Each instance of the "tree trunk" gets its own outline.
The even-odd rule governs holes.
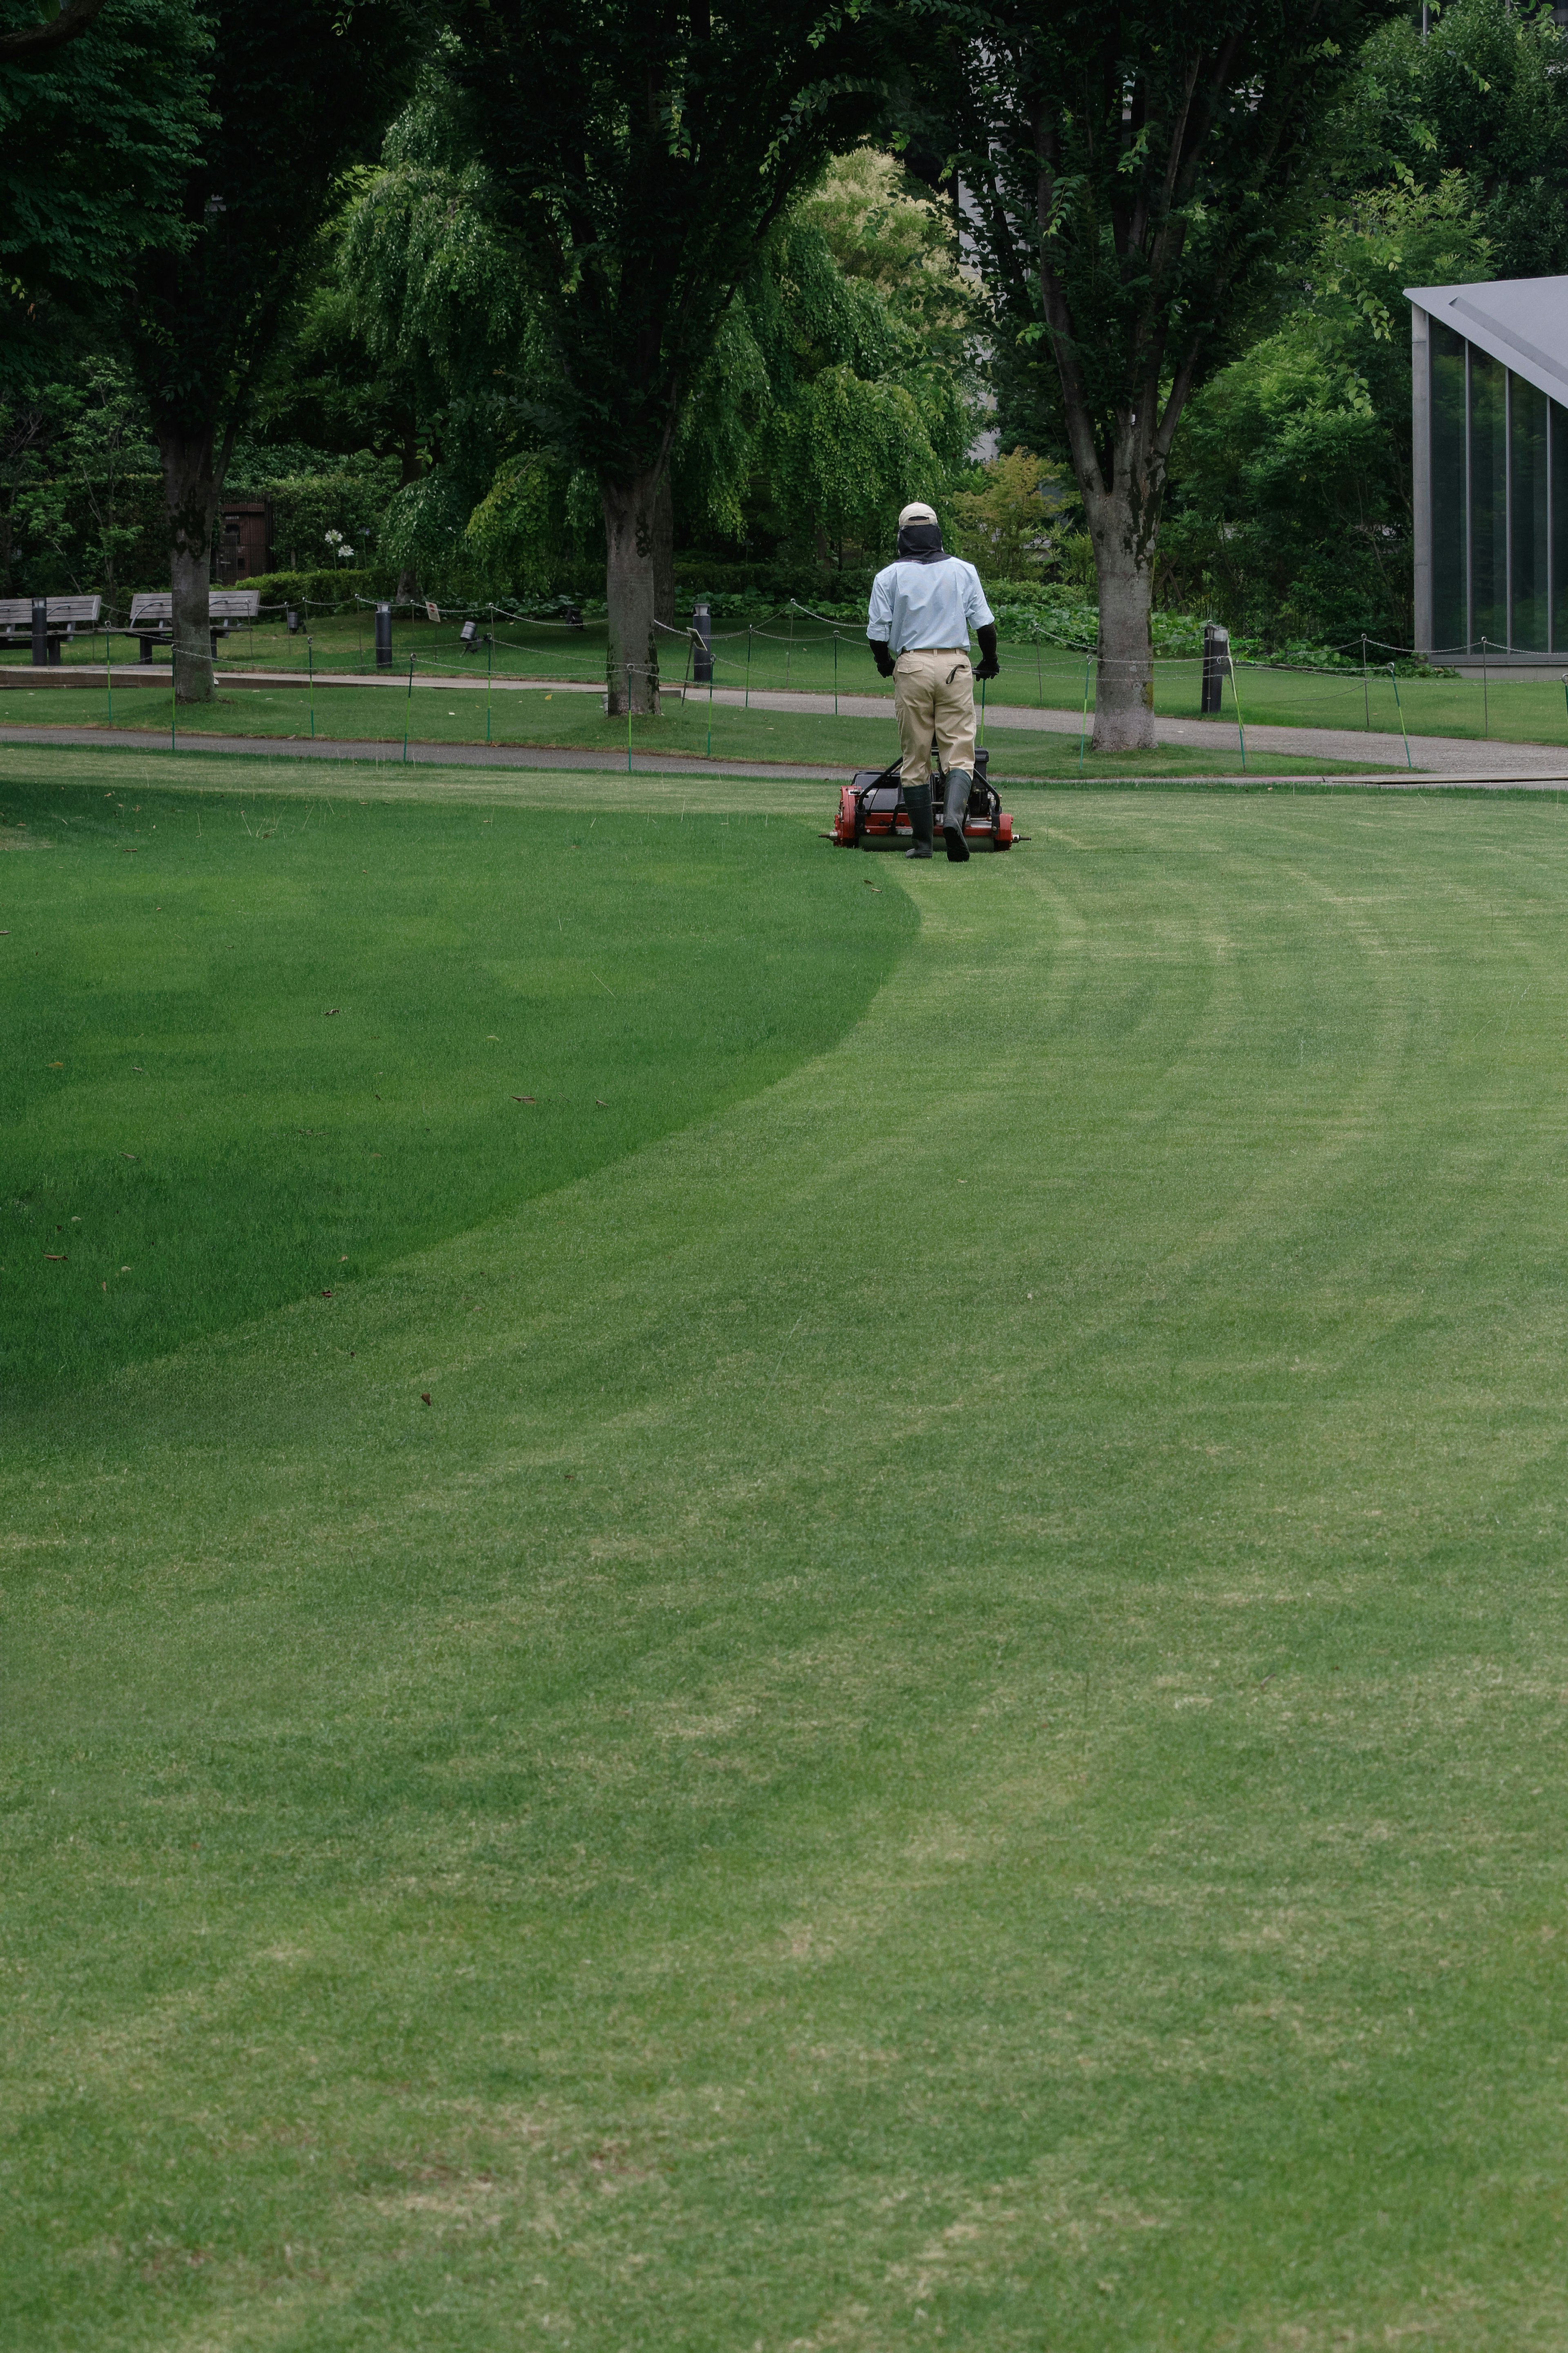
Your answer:
[[[1149,449],[1137,420],[1124,417],[1118,423],[1109,484],[1098,464],[1090,480],[1079,479],[1097,570],[1100,614],[1093,744],[1095,750],[1120,753],[1154,748],[1152,646],[1150,622],[1158,522],[1164,484],[1163,463]]]
[[[673,630],[676,625],[676,596],[674,574],[674,520],[672,481],[668,468],[660,480],[655,504],[654,527],[655,617],[665,628]]]
[[[659,714],[655,553],[658,471],[650,470],[637,477],[602,480],[601,489],[606,536],[606,596],[608,611],[606,676],[609,712],[624,715],[629,707],[634,715]]]
[[[221,489],[220,474],[214,462],[215,430],[211,425],[191,433],[171,426],[158,431],[170,538],[174,691],[177,703],[208,702],[215,697],[208,597],[212,529]]]
[[[1093,744],[1096,751],[1125,752],[1154,747],[1152,654],[1150,619],[1152,591],[1153,549],[1140,547],[1128,498],[1118,490],[1096,497],[1088,516],[1098,576],[1099,628]]]

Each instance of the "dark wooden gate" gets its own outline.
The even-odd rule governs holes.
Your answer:
[[[217,579],[224,586],[232,586],[252,575],[271,570],[272,509],[270,501],[227,503],[223,510],[217,560]]]

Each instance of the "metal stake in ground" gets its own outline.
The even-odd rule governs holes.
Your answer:
[[[403,750],[403,763],[406,764],[407,758],[412,692],[416,657],[410,653],[408,685],[405,699],[405,720]]]
[[[1366,632],[1362,632],[1363,656],[1364,726],[1366,732],[1370,732],[1370,706],[1367,656],[1368,641]]]
[[[491,742],[491,712],[493,690],[494,607],[493,603],[490,607],[490,628],[487,644],[487,723],[486,742],[488,747]]]
[[[1227,656],[1234,699],[1236,702],[1242,769],[1245,774],[1247,767],[1247,760],[1243,718],[1237,685],[1234,652]]]
[[[307,639],[308,667],[308,691],[310,741],[315,739],[313,700],[313,639],[308,633]]]
[[[1407,732],[1403,717],[1402,701],[1400,697],[1394,663],[1391,662],[1388,667],[1400,718],[1407,762],[1407,769],[1413,768]]]
[[[633,740],[631,691],[630,681],[632,673],[631,666],[627,665],[626,670],[626,701],[627,749],[626,753],[628,776],[633,772]]]

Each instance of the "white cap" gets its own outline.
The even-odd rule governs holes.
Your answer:
[[[908,524],[921,523],[935,524],[939,519],[931,505],[917,501],[907,505],[900,512],[898,520],[900,528]]]

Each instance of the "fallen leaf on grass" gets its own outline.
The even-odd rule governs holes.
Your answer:
[[[132,1271],[130,1265],[124,1265],[118,1271],[123,1274]]]
[[[422,1402],[427,1406],[431,1405],[432,1400],[429,1393],[421,1393],[422,1398]]]
[[[53,1061],[47,1066],[51,1069],[63,1069],[64,1066],[62,1061]]]
[[[340,1008],[328,1008],[322,1018],[331,1018],[340,1012]]]
[[[520,1103],[530,1104],[535,1103],[535,1098],[529,1096],[514,1095],[511,1099]]]
[[[607,1103],[601,1099],[595,1098],[596,1107],[609,1107]]]
[[[65,1262],[68,1255],[63,1253],[44,1253],[46,1260],[57,1262]]]
[[[129,1160],[135,1161],[139,1160],[139,1155],[129,1152],[122,1152],[121,1156],[125,1157]]]

